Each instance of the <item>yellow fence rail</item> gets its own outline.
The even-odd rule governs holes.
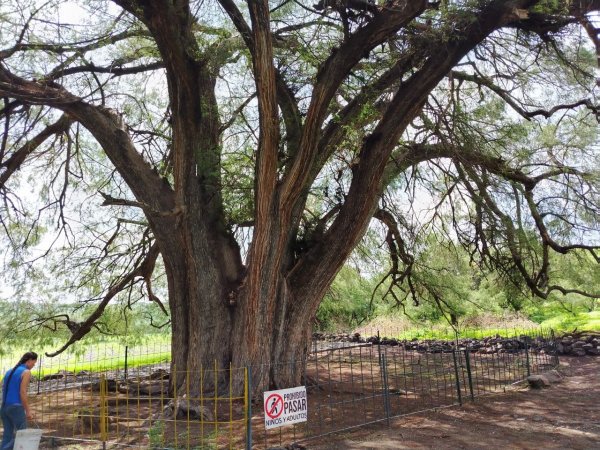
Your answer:
[[[170,378],[179,382],[171,384],[166,368],[137,368],[129,371],[126,378],[122,374],[118,377],[111,371],[99,373],[63,373],[61,378],[44,380],[36,389],[35,383],[29,396],[36,422],[44,431],[45,440],[50,446],[77,443],[78,448],[98,448],[98,441],[105,448],[128,447],[156,449],[194,448],[199,449],[242,449],[246,447],[246,439],[250,432],[249,411],[250,407],[249,378],[248,368],[235,368],[219,369],[215,361],[214,366],[194,373],[175,369]]]

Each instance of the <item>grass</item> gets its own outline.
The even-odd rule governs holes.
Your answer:
[[[69,351],[52,358],[45,356],[45,352],[54,351],[56,346],[32,349],[41,355],[33,372],[37,377],[55,373],[61,370],[75,372],[84,371],[97,372],[125,368],[126,346],[116,338],[109,338],[104,341],[87,343],[85,341],[78,343]],[[170,361],[170,335],[151,335],[139,343],[131,346],[127,346],[127,366],[130,368]],[[3,372],[14,366],[22,354],[30,349],[24,346],[4,353],[0,358],[0,367]]]
[[[498,335],[505,337],[511,337],[526,334],[544,332],[551,329],[558,333],[571,332],[575,329],[589,331],[600,331],[600,310],[590,312],[578,311],[573,314],[555,308],[539,308],[530,317],[517,315],[501,317],[488,316],[474,317],[467,318],[459,329],[458,338],[481,338]],[[457,336],[456,332],[448,325],[439,323],[421,324],[412,323],[401,317],[382,316],[352,331],[360,333],[364,337],[380,335],[382,337],[410,340],[414,339],[423,340],[429,339],[436,340],[454,340]]]
[[[518,313],[506,313],[500,316],[486,313],[470,316],[462,319],[458,328],[458,333],[446,322],[429,322],[419,323],[409,320],[405,316],[393,315],[379,316],[352,331],[360,333],[364,337],[378,335],[382,337],[411,340],[415,339],[422,340],[430,339],[437,340],[453,340],[457,338],[481,338],[498,335],[506,337],[518,336],[524,334],[528,334],[534,331],[539,333],[543,328],[537,323]]]
[[[593,311],[591,312],[578,312],[574,314],[564,313],[553,317],[546,320],[541,323],[542,327],[552,328],[560,332],[570,332],[575,329],[589,331],[600,331],[600,311]]]
[[[200,444],[197,443],[198,437],[190,436],[189,430],[177,434],[177,438],[178,446],[173,445],[173,442],[166,442],[167,437],[165,435],[167,431],[167,427],[164,422],[159,420],[155,422],[148,430],[149,446],[150,449],[169,449],[176,450],[190,448],[193,450],[217,450],[217,443],[219,434],[215,431],[210,431],[207,435],[200,438],[201,442]],[[185,446],[180,443],[186,443]],[[193,441],[195,444],[191,445]]]
[[[476,328],[460,329],[458,333],[448,326],[443,328],[435,328],[407,330],[391,336],[387,336],[402,340],[403,339],[410,340],[414,339],[423,340],[431,339],[432,340],[450,340],[466,338],[478,339],[498,335],[505,337],[509,337],[518,336],[538,332],[547,327],[520,327],[504,328],[496,327]]]

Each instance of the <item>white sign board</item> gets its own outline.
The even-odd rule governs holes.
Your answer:
[[[273,391],[264,392],[264,404],[265,428],[270,429],[301,422],[307,421],[307,398],[305,386],[291,388]]]

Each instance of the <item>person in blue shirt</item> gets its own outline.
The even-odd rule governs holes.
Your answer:
[[[3,424],[4,431],[0,450],[12,450],[14,444],[16,431],[27,427],[27,419],[32,420],[33,416],[27,398],[27,392],[31,376],[31,369],[35,366],[38,356],[35,352],[27,352],[21,358],[14,368],[7,371],[4,377],[2,385],[2,402],[0,413]]]

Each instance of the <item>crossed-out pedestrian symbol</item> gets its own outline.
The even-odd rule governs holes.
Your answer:
[[[283,412],[283,398],[278,394],[272,394],[265,400],[265,412],[271,419],[275,419],[279,417]]]

